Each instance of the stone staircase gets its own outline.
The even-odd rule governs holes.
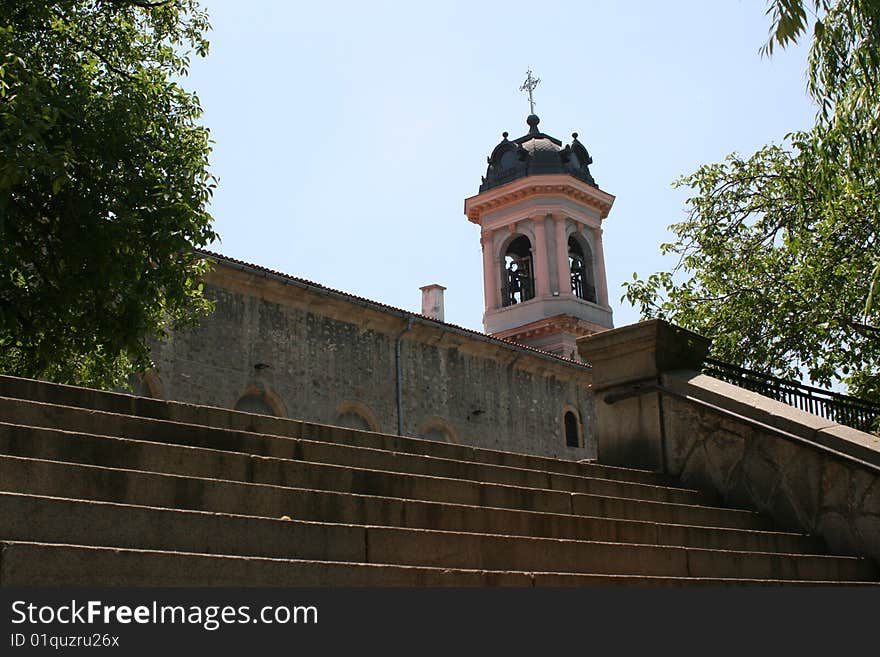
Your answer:
[[[748,510],[720,508],[697,491],[682,488],[668,477],[651,472],[467,447],[12,378],[0,376],[0,585],[259,586],[499,586],[670,585],[869,583],[879,575],[873,561],[826,554],[820,540],[804,535],[774,530],[771,521]]]

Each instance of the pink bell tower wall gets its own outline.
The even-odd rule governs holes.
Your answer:
[[[609,303],[602,240],[602,222],[607,218],[614,201],[613,196],[584,181],[565,174],[527,175],[465,200],[465,213],[470,221],[481,226],[485,302],[484,327],[487,334],[508,339],[566,357],[578,359],[575,341],[578,337],[613,328],[612,313]],[[534,297],[505,306],[502,294],[505,247],[516,235],[526,235],[531,245],[531,257],[534,282]],[[595,301],[580,298],[572,292],[569,258],[569,240],[573,235],[589,252],[590,279],[595,288]]]

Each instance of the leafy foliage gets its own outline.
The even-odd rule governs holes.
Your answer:
[[[854,393],[880,399],[880,333],[877,303],[872,300],[880,288],[878,258],[880,228],[880,162],[876,155],[880,141],[880,4],[872,0],[818,1],[809,61],[809,90],[818,107],[814,129],[788,135],[784,146],[769,145],[747,158],[732,154],[722,163],[707,165],[676,183],[693,189],[686,219],[670,227],[676,239],[660,249],[679,258],[674,269],[627,283],[624,296],[647,316],[660,316],[713,338],[713,356],[781,376],[799,378],[804,374],[814,383],[846,382]],[[775,24],[765,52],[771,52],[773,43],[784,47],[805,32],[807,16],[802,1],[774,0],[769,10]]]
[[[209,308],[198,283],[205,266],[192,250],[215,239],[206,207],[215,183],[208,170],[209,132],[197,124],[201,111],[197,98],[175,81],[186,74],[191,54],[206,55],[208,19],[195,0],[51,2],[18,0],[0,5],[0,367],[4,373],[101,386],[117,384],[129,371],[149,367],[149,338],[162,336],[167,324],[192,322]]]

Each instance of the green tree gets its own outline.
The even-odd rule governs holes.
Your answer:
[[[215,239],[207,206],[215,183],[208,170],[209,132],[197,124],[201,111],[197,97],[176,82],[186,74],[191,54],[206,55],[208,19],[195,0],[138,1],[134,0],[59,1],[17,0],[0,4],[0,372],[98,386],[118,384],[129,372],[150,366],[148,340],[163,336],[167,325],[194,321],[209,308],[199,282],[205,266],[192,250]]]
[[[857,394],[880,399],[880,333],[877,303],[871,298],[879,287],[878,242],[880,235],[880,86],[880,4],[874,0],[817,0],[809,4],[796,0],[774,0],[767,9],[773,24],[764,52],[771,55],[774,45],[783,47],[806,33],[810,10],[814,16],[808,67],[808,89],[817,105],[816,123],[810,131],[789,134],[782,145],[768,145],[747,158],[733,153],[724,162],[707,165],[676,182],[693,190],[685,220],[670,226],[674,239],[660,250],[677,258],[675,267],[626,284],[624,297],[639,308],[645,317],[659,316],[713,338],[713,356],[781,376],[809,379],[823,385],[842,380]]]

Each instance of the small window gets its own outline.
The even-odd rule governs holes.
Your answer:
[[[564,423],[566,442],[567,447],[579,447],[580,443],[579,428],[577,419],[574,413],[570,411],[567,411],[564,416]]]

